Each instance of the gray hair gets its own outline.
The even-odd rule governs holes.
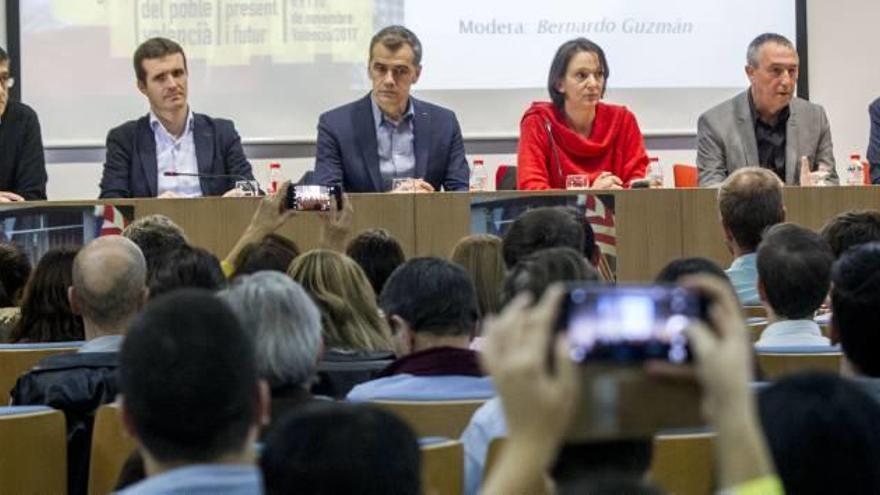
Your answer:
[[[421,67],[422,53],[422,46],[420,41],[416,35],[406,27],[398,25],[392,25],[384,28],[375,34],[371,40],[369,47],[369,60],[372,60],[373,48],[380,43],[394,53],[401,48],[403,44],[409,45],[413,52],[413,65],[417,67]]]
[[[759,52],[762,46],[768,43],[775,43],[786,47],[796,52],[796,48],[790,40],[784,36],[776,33],[763,33],[755,38],[749,45],[747,51],[747,63],[752,67],[759,67]]]
[[[252,335],[256,350],[259,375],[268,380],[273,387],[284,385],[309,386],[316,372],[318,358],[321,347],[321,315],[317,307],[302,287],[288,276],[278,272],[263,271],[238,277],[231,287],[220,292],[219,297],[228,303],[241,322],[244,329]]]

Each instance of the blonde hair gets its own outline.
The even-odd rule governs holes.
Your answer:
[[[477,295],[480,317],[499,312],[499,295],[506,273],[502,250],[502,239],[493,235],[481,234],[467,236],[461,239],[454,247],[451,254],[451,261],[463,267],[473,281]]]
[[[296,258],[290,266],[287,273],[307,291],[321,310],[324,343],[326,347],[352,351],[390,350],[392,347],[388,325],[381,316],[376,300],[376,295],[363,271],[357,263],[347,256],[333,251],[319,249],[307,252]]]

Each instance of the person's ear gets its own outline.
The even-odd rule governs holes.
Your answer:
[[[769,304],[766,293],[766,290],[760,275],[759,275],[756,282],[757,289],[760,301],[769,307]]]
[[[415,68],[415,72],[412,84],[416,84],[420,77],[421,72],[422,68],[423,67],[419,66]]]
[[[398,315],[392,315],[389,320],[396,346],[398,355],[405,355],[411,353],[415,343],[415,335],[409,323],[404,319]]]
[[[138,304],[138,312],[140,312],[149,300],[150,292],[150,288],[145,286],[141,294]]]
[[[140,92],[145,96],[147,96],[146,87],[146,85],[144,81],[138,80],[137,83],[137,87]]]
[[[76,315],[81,315],[81,309],[77,301],[75,290],[73,286],[69,286],[67,290],[67,297],[71,312]]]
[[[257,385],[256,409],[255,413],[256,426],[261,429],[269,425],[271,421],[271,393],[269,385],[266,380],[260,379]]]
[[[129,410],[126,405],[125,397],[123,394],[119,394],[116,399],[116,404],[118,404],[120,411],[120,416],[123,428],[127,434],[133,438],[140,444],[140,443],[134,423]]]

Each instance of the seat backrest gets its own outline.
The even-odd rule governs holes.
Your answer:
[[[695,433],[691,434],[662,434],[655,437],[651,468],[652,479],[668,493],[674,493],[680,495],[703,495],[714,493],[715,486],[712,445],[714,434],[710,433]]]
[[[743,307],[743,311],[744,315],[748,318],[767,318],[767,312],[765,307],[761,305],[748,305]]]
[[[89,470],[89,495],[100,495],[111,493],[116,485],[120,471],[126,460],[136,447],[135,441],[124,429],[119,407],[117,404],[107,404],[99,408],[96,413],[93,430]]]
[[[464,456],[462,443],[458,441],[445,441],[421,446],[422,462],[422,493],[429,495],[458,495],[463,492],[464,474]]]
[[[57,354],[74,352],[79,348],[71,345],[66,347],[38,346],[23,344],[21,345],[5,345],[0,348],[0,394],[2,394],[2,403],[8,403],[10,390],[15,386],[17,379],[44,358]]]
[[[453,401],[375,401],[374,404],[393,413],[406,422],[419,437],[434,437],[459,438],[475,412],[486,400],[455,400]]]
[[[507,439],[503,437],[500,437],[492,439],[487,450],[486,455],[483,472],[482,479],[484,483],[495,466],[504,448]]]
[[[753,343],[758,341],[761,335],[764,330],[768,325],[768,320],[761,320],[759,321],[750,321],[747,323],[747,327],[750,333],[751,340]]]
[[[759,348],[757,356],[759,365],[766,380],[773,380],[789,374],[806,371],[822,371],[834,373],[839,373],[842,352],[768,352]]]
[[[24,493],[55,494],[67,493],[67,456],[65,418],[61,411],[45,407],[0,407],[0,443],[3,447],[0,451],[0,492],[12,494]]]
[[[673,164],[673,170],[674,182],[676,188],[695,188],[699,186],[698,171],[696,166],[688,164]]]

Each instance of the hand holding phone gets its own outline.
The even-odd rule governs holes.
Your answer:
[[[285,204],[286,209],[298,211],[330,211],[332,207],[332,199],[335,198],[336,210],[343,210],[343,196],[341,187],[337,186],[303,185],[291,185],[287,188]]]

